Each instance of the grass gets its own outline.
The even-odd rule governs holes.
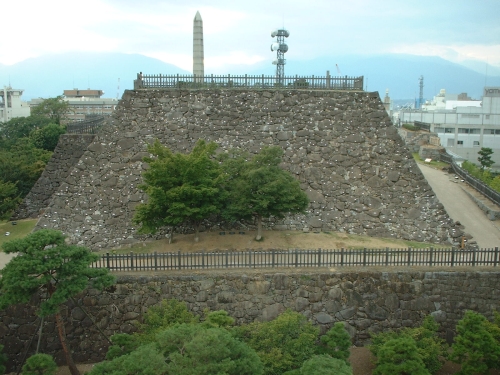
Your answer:
[[[12,225],[12,222],[6,221],[0,221],[0,248],[4,243],[14,239],[22,238],[31,232],[35,226],[38,220],[36,219],[30,219],[24,220],[17,221],[17,225]],[[5,234],[10,231],[10,235],[6,236]]]
[[[414,153],[412,154],[415,161],[422,164],[429,165],[438,169],[442,169],[450,166],[449,165],[449,164],[444,162],[433,160],[430,162],[429,163],[424,161],[425,160],[421,159],[418,153]]]

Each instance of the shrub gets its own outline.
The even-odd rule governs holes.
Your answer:
[[[378,355],[375,369],[373,373],[375,375],[430,375],[430,372],[426,368],[421,356],[418,351],[415,340],[410,337],[402,335],[401,337],[389,340],[382,345],[378,351]]]
[[[58,368],[56,364],[51,356],[46,354],[36,354],[28,358],[22,369],[22,375],[55,375]]]
[[[352,370],[351,366],[347,364],[343,359],[333,358],[327,355],[316,355],[305,361],[300,369],[299,375],[352,375]]]
[[[349,349],[351,345],[351,338],[349,334],[346,330],[343,322],[337,322],[326,334],[321,337],[320,341],[322,345],[320,346],[318,351],[322,353],[327,354],[333,358],[340,359],[348,363],[348,359],[350,355]]]

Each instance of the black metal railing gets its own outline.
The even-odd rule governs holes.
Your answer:
[[[499,248],[469,250],[465,249],[447,248],[434,249],[433,247],[424,249],[409,248],[405,249],[366,249],[354,250],[350,249],[318,250],[278,250],[256,251],[252,250],[240,251],[225,251],[182,253],[181,251],[160,253],[156,252],[139,254],[132,252],[124,254],[114,254],[106,253],[96,262],[92,266],[96,268],[107,268],[112,271],[150,271],[200,269],[245,268],[310,267],[360,267],[383,266],[396,266],[413,267],[418,266],[433,267],[484,266],[497,267],[499,260]]]
[[[154,75],[144,75],[140,72],[134,82],[134,89],[149,89],[153,88],[170,89],[239,88],[266,89],[302,89],[325,90],[363,90],[364,77],[332,76],[290,76],[279,78],[275,76],[255,75],[211,75],[207,76],[185,75],[164,75],[160,74]]]
[[[472,187],[486,197],[496,204],[500,206],[500,192],[496,191],[480,180],[470,175],[467,171],[460,167],[454,160],[451,164],[453,171],[458,175]]]
[[[67,125],[67,133],[72,134],[95,134],[100,127],[101,127],[105,120],[105,116],[95,116],[90,119],[79,122],[71,123]]]

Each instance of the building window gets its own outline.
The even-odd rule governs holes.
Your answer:
[[[434,132],[439,133],[444,133],[444,128],[442,127],[435,127],[434,130]]]
[[[484,129],[483,134],[488,135],[495,135],[495,134],[499,135],[500,133],[500,129]]]
[[[455,129],[453,128],[445,128],[445,131],[443,132],[448,133],[455,133]]]
[[[480,145],[479,141],[473,141],[473,147],[479,147]]]
[[[461,114],[461,117],[464,118],[478,118],[481,116],[478,114]]]
[[[473,129],[463,128],[459,128],[458,131],[459,134],[480,134],[480,129]]]
[[[463,145],[463,141],[462,140],[458,140],[457,143],[457,145],[458,147],[462,147]]]
[[[490,115],[485,115],[485,119],[489,120],[490,119]]]

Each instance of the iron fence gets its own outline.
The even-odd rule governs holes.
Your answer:
[[[95,134],[100,127],[105,121],[105,116],[97,116],[88,120],[77,122],[71,123],[67,125],[67,133],[72,134]]]
[[[137,78],[134,82],[134,89],[149,89],[153,88],[170,89],[182,89],[241,88],[264,89],[302,89],[325,90],[363,90],[364,76],[357,77],[339,76],[335,77],[329,76],[290,76],[279,78],[275,76],[255,75],[211,75],[207,76],[185,75],[164,75],[160,74],[154,75],[145,75],[138,73]]]
[[[256,251],[252,250],[240,251],[224,251],[184,253],[180,252],[150,253],[137,254],[133,252],[122,254],[106,253],[96,262],[92,266],[96,268],[107,268],[112,271],[145,271],[213,269],[238,268],[319,267],[345,267],[404,266],[408,267],[421,266],[433,267],[437,266],[446,267],[469,266],[497,266],[499,261],[499,254],[498,247],[487,249],[470,250],[451,248],[442,248],[436,249],[431,247],[424,249],[409,248],[405,249],[363,249],[359,250],[345,249],[324,250],[320,249],[314,250],[280,250]]]

